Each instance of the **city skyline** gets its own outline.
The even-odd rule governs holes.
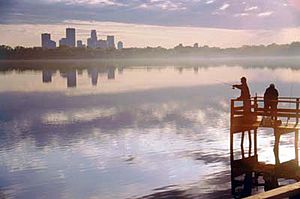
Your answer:
[[[291,42],[300,40],[300,28],[291,28],[276,30],[241,30],[219,29],[192,27],[172,27],[145,25],[139,25],[110,22],[66,21],[66,23],[53,25],[38,24],[34,25],[30,24],[22,24],[17,26],[10,24],[0,25],[0,44],[2,45],[32,47],[36,47],[40,46],[40,33],[51,33],[51,40],[58,41],[63,37],[65,37],[65,27],[74,27],[77,31],[77,40],[85,41],[90,35],[90,31],[93,29],[101,30],[98,32],[98,36],[103,37],[107,35],[114,35],[118,38],[122,38],[122,42],[126,43],[126,47],[145,47],[149,46],[154,47],[160,46],[168,48],[172,48],[180,43],[191,46],[195,43],[199,43],[199,47],[205,45],[219,47],[240,47],[244,45],[266,45],[274,43],[281,44],[291,43]]]
[[[47,32],[48,33],[42,33],[41,36],[41,47],[45,49],[53,49],[57,47],[67,46],[70,47],[77,47],[81,48],[86,47],[96,49],[96,48],[107,49],[113,49],[117,48],[118,49],[122,49],[124,45],[122,41],[118,41],[116,46],[115,40],[115,36],[113,35],[106,35],[106,40],[102,39],[98,39],[97,31],[93,29],[92,31],[91,29],[90,37],[86,39],[86,43],[85,43],[81,40],[76,39],[76,29],[74,28],[65,28],[66,32],[65,37],[59,39],[58,46],[57,46],[55,41],[51,39],[51,33]]]

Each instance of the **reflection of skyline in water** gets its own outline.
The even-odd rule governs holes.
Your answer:
[[[42,191],[45,198],[120,198],[136,197],[151,194],[160,190],[177,189],[190,190],[190,194],[203,198],[220,197],[230,194],[229,141],[229,99],[240,94],[216,80],[227,82],[238,81],[241,74],[247,75],[252,93],[262,93],[271,80],[275,80],[281,95],[289,95],[292,81],[294,95],[300,95],[300,86],[298,79],[286,78],[283,74],[290,74],[289,69],[270,70],[265,68],[251,70],[240,67],[231,67],[221,66],[213,68],[199,68],[195,74],[195,68],[183,68],[180,74],[175,67],[151,68],[122,68],[122,73],[115,72],[115,81],[108,80],[108,69],[95,68],[76,70],[76,90],[82,92],[89,88],[95,89],[99,86],[99,92],[88,91],[81,95],[71,95],[67,92],[60,92],[67,90],[67,75],[63,79],[59,70],[14,72],[4,75],[0,73],[0,80],[8,82],[14,81],[15,85],[22,85],[19,90],[14,87],[5,90],[1,86],[0,99],[5,106],[0,106],[0,163],[1,191],[8,196],[18,198],[37,198]],[[269,153],[272,149],[272,135],[265,130],[259,133],[259,148],[262,158],[270,162],[274,161]],[[290,137],[285,137],[282,152],[287,159],[293,144]],[[34,84],[32,90],[22,92],[29,83]],[[112,92],[101,92],[106,89],[114,90]],[[299,72],[290,75],[296,78]],[[260,76],[257,79],[254,75],[259,72]],[[49,71],[53,75],[49,79]],[[44,79],[50,83],[43,83]],[[62,73],[67,74],[67,69]],[[97,80],[97,86],[93,86]]]
[[[97,86],[98,82],[98,78],[99,74],[107,74],[107,79],[115,79],[115,69],[114,67],[110,67],[106,70],[100,70],[97,68],[95,68],[87,69],[87,72],[90,79],[91,77],[91,83],[93,86]],[[68,88],[77,86],[77,75],[83,75],[83,70],[69,69],[71,70],[59,70],[60,76],[67,79],[67,86]],[[44,69],[42,71],[42,82],[45,83],[51,83],[52,81],[52,75],[55,74],[55,70],[54,72],[50,70]]]
[[[197,67],[187,68],[179,67],[130,67],[126,68],[122,67],[118,68],[112,66],[107,68],[97,67],[75,69],[54,70],[56,69],[30,70],[20,71],[15,69],[11,71],[0,73],[0,92],[7,91],[39,91],[43,92],[48,91],[68,91],[64,88],[72,87],[76,87],[76,90],[72,90],[72,95],[95,93],[102,93],[125,92],[132,90],[139,90],[163,88],[176,87],[185,87],[203,85],[211,85],[222,84],[225,88],[230,84],[236,83],[241,76],[247,76],[251,86],[251,82],[272,82],[279,85],[283,82],[293,85],[300,81],[300,73],[290,68],[281,68],[271,69],[273,76],[269,76],[270,70],[264,67],[258,68],[244,68],[241,66],[236,66],[228,67],[223,65],[216,67],[207,68]],[[255,91],[259,94],[263,93],[265,88]],[[110,82],[110,80],[115,80],[115,83]],[[290,95],[290,92],[283,95]],[[122,84],[117,83],[121,80]],[[40,74],[41,77],[36,77]],[[5,83],[10,81],[10,84]]]
[[[43,70],[42,73],[42,79],[43,83],[51,83],[52,82],[52,78],[53,72],[50,70]]]

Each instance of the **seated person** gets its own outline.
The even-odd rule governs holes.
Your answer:
[[[276,119],[275,116],[276,111],[278,102],[278,98],[279,94],[278,95],[278,90],[276,89],[274,84],[270,84],[270,85],[266,90],[264,94],[264,106],[265,112],[267,115],[270,109],[271,117],[271,119]]]

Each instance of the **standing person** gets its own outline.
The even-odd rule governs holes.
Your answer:
[[[267,114],[270,108],[271,119],[277,119],[275,118],[274,118],[277,107],[278,101],[277,102],[279,94],[277,89],[276,89],[274,84],[273,83],[269,85],[269,86],[266,90],[264,94],[264,105],[265,113]]]
[[[251,107],[250,92],[247,84],[247,80],[245,77],[241,77],[241,84],[232,85],[233,90],[234,89],[236,88],[240,90],[241,92],[240,96],[236,99],[243,101],[243,123],[251,123],[252,121],[251,111]],[[245,192],[242,194],[249,194],[249,190],[251,193],[251,184],[249,184],[249,174],[248,176],[246,175],[245,179],[245,183],[243,192]],[[241,147],[242,151],[242,158],[244,158],[244,152],[243,148],[244,136],[245,131],[242,131]],[[248,130],[249,146],[249,157],[251,154],[251,134],[250,130]]]
[[[241,80],[241,84],[237,85],[233,85],[232,87],[233,89],[236,88],[241,90],[241,93],[240,96],[236,99],[244,101],[243,102],[244,112],[247,114],[251,112],[251,108],[250,93],[247,83],[247,79],[244,77],[242,77]]]

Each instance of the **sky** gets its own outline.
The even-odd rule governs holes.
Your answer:
[[[117,40],[122,40],[125,47],[141,47],[152,46],[173,47],[178,44],[191,45],[198,42],[200,46],[206,45],[224,47],[236,47],[244,45],[255,45],[277,43],[287,43],[300,40],[300,0],[182,0],[133,0],[129,1],[123,0],[0,0],[0,44],[15,46],[19,45],[26,46],[40,46],[40,34],[44,32],[52,33],[52,38],[56,41],[65,36],[65,27],[75,27],[77,32],[77,39],[82,39],[85,44],[91,29],[96,29],[99,37],[104,39],[106,35],[115,35]]]

